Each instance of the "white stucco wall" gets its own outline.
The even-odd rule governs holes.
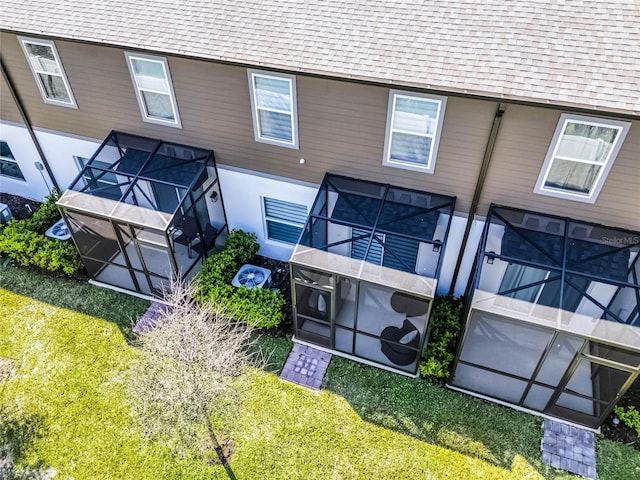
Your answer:
[[[317,194],[318,185],[293,181],[289,179],[264,175],[257,172],[242,170],[218,164],[220,184],[229,227],[255,232],[261,245],[260,254],[285,261],[289,259],[294,245],[268,240],[263,215],[263,197],[269,197],[305,205],[309,211]],[[0,177],[0,189],[5,192],[40,201],[47,195],[52,183],[44,170],[47,186],[33,162],[41,161],[25,127],[9,123],[1,122],[0,139],[7,141],[25,177],[25,182],[7,177]],[[90,158],[101,144],[101,140],[79,137],[58,132],[38,129],[36,135],[61,189],[66,189],[80,172],[73,156]],[[448,293],[462,240],[466,222],[466,216],[454,215],[446,245],[437,291],[440,295]],[[464,293],[484,224],[483,219],[474,221],[454,292],[456,296]]]
[[[35,162],[43,163],[27,130],[24,126],[0,121],[0,139],[7,142],[25,178],[24,181],[0,175],[0,191],[40,201],[49,193],[53,184],[45,169],[41,173],[36,167]],[[101,140],[84,138],[51,131],[34,129],[35,134],[60,188],[64,191],[79,173],[78,167],[73,157],[78,156],[90,158],[101,144]]]
[[[294,247],[284,243],[268,240],[263,219],[263,197],[269,197],[295,203],[306,205],[309,211],[316,197],[318,186],[309,184],[295,183],[286,179],[280,179],[273,177],[262,176],[255,172],[242,171],[218,165],[218,171],[225,208],[230,229],[240,229],[256,233],[261,246],[259,254],[281,260],[289,260]]]
[[[79,173],[78,167],[73,157],[78,156],[87,158],[91,158],[102,142],[102,140],[85,138],[44,130],[35,130],[36,136],[55,176],[61,189],[64,191],[76,177]]]
[[[0,191],[14,195],[18,195],[32,200],[41,201],[49,194],[52,183],[46,171],[41,172],[35,167],[35,162],[40,162],[42,163],[34,144],[26,128],[23,126],[5,122],[0,122],[0,140],[6,141],[26,180],[17,179],[10,177],[0,175]]]
[[[444,254],[437,291],[437,293],[442,294],[448,293],[453,277],[458,255],[461,247],[467,220],[466,216],[456,214],[453,216],[451,225]],[[484,218],[480,219],[476,218],[473,222],[454,290],[454,295],[457,296],[464,294],[473,265],[484,227]]]

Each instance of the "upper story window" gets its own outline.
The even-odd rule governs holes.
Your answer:
[[[562,114],[535,187],[535,193],[590,203],[594,203],[628,131],[631,123],[569,114]]]
[[[4,141],[0,141],[0,175],[2,175],[14,178],[21,180],[25,180],[25,178],[21,171],[19,166],[14,156],[9,147],[8,143]]]
[[[70,86],[60,60],[57,50],[53,41],[19,37],[20,43],[27,59],[43,99],[46,103],[73,108],[77,108]]]
[[[304,227],[307,217],[307,207],[303,205],[268,197],[263,197],[264,217],[267,236],[268,239],[291,244],[296,244]]]
[[[435,164],[446,104],[446,97],[422,94],[411,94],[402,91],[390,90],[383,165],[430,173],[434,172]]]
[[[171,78],[166,58],[125,52],[125,54],[143,119],[146,122],[181,128],[181,124]]]
[[[248,70],[255,141],[298,149],[296,86],[295,76],[283,74],[267,73],[254,70]]]

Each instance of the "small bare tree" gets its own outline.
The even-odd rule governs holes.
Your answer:
[[[170,307],[161,312],[153,329],[139,335],[137,341],[142,353],[140,361],[132,368],[130,388],[135,404],[135,409],[150,434],[159,436],[169,441],[175,451],[187,448],[197,449],[202,446],[203,438],[208,440],[226,469],[230,478],[234,478],[216,433],[219,428],[228,427],[229,421],[240,401],[240,392],[233,379],[241,374],[245,366],[256,360],[253,336],[250,328],[235,321],[212,305],[203,305],[193,300],[196,286],[175,280],[163,297]]]

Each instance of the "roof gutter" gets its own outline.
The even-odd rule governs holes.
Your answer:
[[[461,246],[459,252],[450,287],[449,294],[452,295],[456,284],[471,230],[478,208],[481,196],[493,154],[495,143],[500,129],[501,121],[507,105],[501,102],[498,105],[494,118],[485,150],[472,201],[469,211]]]
[[[14,84],[5,67],[1,55],[0,58],[0,69],[13,99],[28,132],[32,140],[40,158],[55,189],[60,189],[58,184],[34,131],[28,116],[24,108],[20,98],[14,86]],[[37,167],[41,170],[41,166]]]

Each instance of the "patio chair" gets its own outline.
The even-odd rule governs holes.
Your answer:
[[[181,215],[175,223],[175,229],[172,235],[172,241],[181,245],[190,246],[198,236],[198,225],[195,217],[187,215]],[[188,257],[191,257],[190,253]]]
[[[418,353],[417,349],[420,342],[420,333],[410,320],[405,319],[402,328],[394,326],[389,326],[383,329],[381,333],[381,350],[390,361],[397,365],[408,365],[415,361]]]
[[[214,247],[216,238],[217,238],[218,230],[214,227],[208,223],[207,223],[205,227],[204,235],[202,237],[198,235],[188,244],[188,254],[189,258],[192,258],[192,253],[195,252],[199,257],[203,255]]]
[[[390,298],[390,304],[393,310],[399,313],[406,314],[407,317],[415,317],[426,314],[429,307],[429,303],[427,300],[419,298],[403,292],[395,291]]]

